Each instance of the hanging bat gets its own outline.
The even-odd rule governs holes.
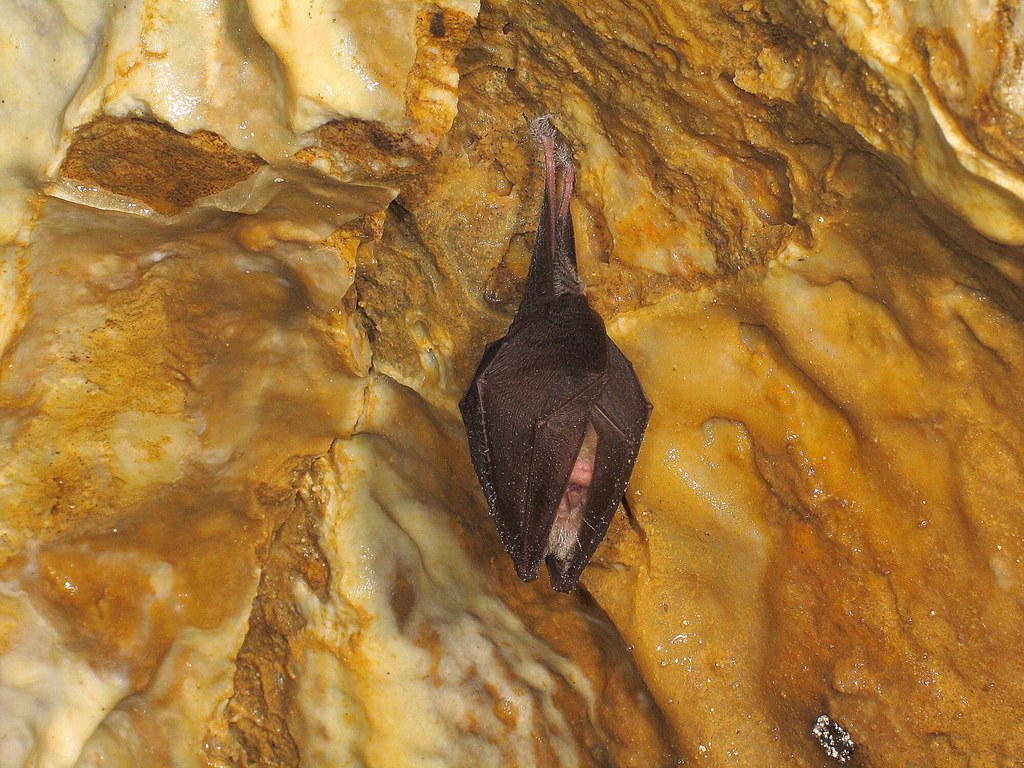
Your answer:
[[[573,590],[603,537],[622,498],[652,409],[629,362],[607,336],[602,318],[589,306],[577,270],[570,204],[576,175],[567,147],[544,117],[531,125],[543,147],[546,173],[544,197],[524,295],[506,336],[487,346],[469,388],[460,403],[473,463],[500,536],[522,581],[533,581],[545,560],[553,589],[564,592]]]

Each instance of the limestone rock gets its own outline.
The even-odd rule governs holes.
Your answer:
[[[955,25],[952,6],[920,2],[550,2],[209,2],[13,4],[0,50],[3,134],[0,144],[0,433],[6,457],[0,481],[0,765],[642,766],[1014,765],[1024,751],[1024,565],[1024,207],[1019,10],[1012,2],[987,6],[972,26]],[[525,280],[543,179],[526,122],[547,113],[569,139],[580,174],[574,212],[581,275],[614,340],[633,362],[655,411],[626,499],[576,596],[516,580],[474,480],[455,406],[485,344],[505,332]]]

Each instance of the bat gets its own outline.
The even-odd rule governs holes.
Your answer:
[[[623,496],[652,410],[631,365],[607,335],[602,318],[589,306],[577,269],[571,205],[576,173],[567,147],[546,117],[533,121],[532,130],[544,149],[545,187],[537,235],[523,297],[506,336],[488,345],[460,405],[473,464],[501,539],[521,580],[535,580],[544,561],[554,590],[572,592],[605,534]]]

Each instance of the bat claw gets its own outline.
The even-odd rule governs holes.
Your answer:
[[[572,149],[559,130],[555,127],[553,114],[546,114],[533,119],[530,123],[530,133],[544,146],[546,157],[550,154],[558,168],[566,171],[573,168],[574,164]]]
[[[558,132],[553,123],[553,114],[547,114],[534,118],[529,124],[531,134],[539,141],[544,143],[545,139],[555,142],[558,136]]]

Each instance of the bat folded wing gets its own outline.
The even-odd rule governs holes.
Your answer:
[[[577,584],[582,573],[605,536],[611,521],[622,499],[636,460],[651,411],[651,405],[647,400],[630,364],[614,344],[608,339],[608,375],[591,408],[589,419],[597,438],[592,466],[591,481],[580,523],[575,533],[576,545],[567,557],[561,559],[548,555],[547,563],[553,587],[560,591],[571,591]]]
[[[486,346],[471,383],[459,404],[467,435],[472,463],[492,515],[497,503],[493,477],[492,461],[487,442],[487,425],[481,397],[482,385],[486,380],[485,373],[506,340],[502,338]],[[504,542],[507,535],[498,528]]]
[[[586,392],[592,401],[596,395],[595,388],[604,378],[601,371],[577,377],[552,364],[546,350],[537,348],[526,333],[506,338],[479,370],[461,405],[474,464],[500,536],[520,575],[527,580],[537,577],[536,566],[531,570],[524,565],[531,531],[541,530],[547,522],[527,500],[530,487],[535,486],[538,474],[546,479],[556,475],[555,482],[564,484],[586,425],[585,419],[577,423],[578,437],[568,432],[564,404],[575,402]],[[538,444],[538,426],[553,418],[552,426],[543,435],[560,435],[556,445],[548,441]],[[576,441],[576,445],[567,445],[567,440]],[[565,466],[564,472],[553,468]]]
[[[577,329],[572,348],[600,344],[599,354],[587,351],[588,365],[578,364],[564,346],[539,345],[528,327],[519,330],[488,348],[461,405],[475,467],[499,533],[518,574],[525,582],[537,577],[541,563],[546,561],[554,588],[564,592],[573,589],[605,533],[624,492],[651,409],[628,362],[600,328],[595,340],[589,321]],[[574,325],[559,319],[561,329]],[[543,326],[537,333],[548,334]]]
[[[560,522],[559,512],[562,507],[562,518],[570,517],[560,523],[565,530],[556,531],[555,537],[569,540],[575,546],[587,495],[573,504],[563,505],[563,499],[571,482],[588,429],[592,424],[595,413],[594,406],[606,384],[605,377],[601,376],[535,422],[526,491],[521,509],[512,511],[523,521],[519,555],[513,557],[515,567],[521,578],[528,581],[537,577],[540,566],[548,557],[552,541],[552,527]]]
[[[651,410],[631,365],[607,336],[602,318],[589,306],[577,269],[571,204],[576,176],[569,147],[548,119],[534,120],[531,128],[544,149],[545,185],[540,220],[523,298],[505,338],[488,347],[469,388],[460,404],[475,468],[497,528],[519,576],[527,582],[537,577],[541,563],[546,562],[554,589],[571,592],[605,534],[628,482]]]

